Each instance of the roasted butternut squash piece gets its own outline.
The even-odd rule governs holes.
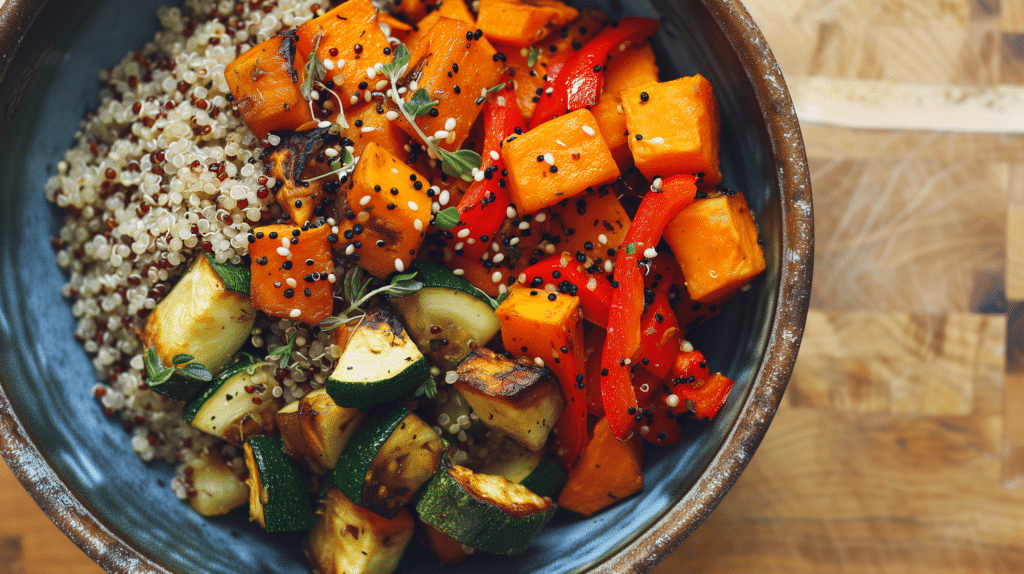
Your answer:
[[[489,39],[514,46],[525,47],[545,38],[549,34],[576,18],[580,14],[577,10],[558,0],[481,0],[477,24]]]
[[[629,133],[628,142],[636,167],[649,179],[684,174],[698,175],[698,187],[713,187],[721,182],[718,156],[720,123],[718,108],[710,82],[698,75],[660,83],[626,89],[620,93]]]
[[[563,201],[551,207],[550,221],[548,233],[553,237],[561,238],[558,244],[559,251],[566,251],[573,255],[581,252],[591,259],[612,260],[621,246],[630,225],[630,219],[616,195],[609,186],[602,186],[596,189],[589,189],[586,193]]]
[[[262,226],[251,231],[249,248],[251,277],[251,296],[254,307],[274,317],[297,320],[314,325],[331,315],[333,308],[333,285],[330,281],[334,268],[331,246],[331,228],[321,219],[301,226],[281,224]]]
[[[369,142],[350,178],[345,200],[339,203],[339,228],[343,235],[338,248],[374,277],[383,277],[397,270],[403,271],[414,259],[425,236],[431,214],[431,201],[426,192],[429,187],[427,180],[394,155],[375,143]]]
[[[447,132],[447,136],[437,144],[450,152],[462,147],[482,109],[481,92],[501,82],[504,67],[495,60],[495,50],[474,32],[474,27],[460,20],[442,17],[430,29],[411,55],[405,82],[415,81],[418,89],[425,89],[431,100],[438,102],[433,112],[415,119],[422,131],[429,136],[441,131]],[[397,121],[412,137],[419,137],[403,116]]]
[[[666,226],[664,235],[682,269],[688,293],[694,301],[711,304],[720,304],[735,295],[740,288],[762,272],[766,266],[762,249],[758,242],[757,228],[744,196],[740,193],[698,200],[689,205]]]
[[[379,26],[378,12],[369,0],[348,0],[323,15],[306,22],[297,29],[299,53],[306,59],[315,47],[317,55],[327,65],[326,80],[334,83],[334,90],[340,95],[343,107],[364,101],[368,90],[372,90],[381,78],[370,79],[366,71],[379,63],[387,63],[392,60],[391,47]]]
[[[559,506],[588,517],[623,498],[639,491],[643,486],[642,463],[643,453],[641,436],[636,433],[625,441],[618,440],[610,428],[606,417],[602,417],[595,425],[592,438],[586,447],[577,466],[569,472],[566,483],[558,499]]]
[[[291,131],[313,120],[308,103],[303,97],[300,90],[302,79],[300,75],[306,62],[297,45],[299,37],[293,30],[259,43],[241,55],[225,69],[225,78],[245,123],[259,139],[264,139],[271,131]]]
[[[397,107],[392,100],[378,100],[347,109],[345,114],[349,127],[345,131],[344,136],[352,142],[353,150],[352,155],[359,158],[371,141],[403,161],[409,159],[409,153],[405,149],[410,136],[394,122],[388,119],[386,114],[390,111],[397,111]]]
[[[408,36],[405,42],[407,48],[412,52],[423,40],[432,27],[443,17],[459,20],[471,26],[475,26],[475,18],[463,0],[444,0],[425,16],[417,22],[416,27]]]
[[[300,132],[284,132],[279,134],[280,144],[267,148],[259,155],[264,164],[264,174],[279,181],[275,197],[292,224],[301,225],[316,217],[323,216],[333,210],[332,206],[338,187],[336,178],[332,185],[330,177],[315,179],[330,170],[329,164],[322,152],[329,147],[339,150],[340,137],[336,127],[316,128]]]
[[[634,165],[632,154],[628,142],[628,128],[620,94],[621,90],[650,84],[658,81],[658,69],[656,65],[652,48],[646,41],[643,45],[629,47],[623,52],[613,51],[612,58],[605,67],[603,92],[597,104],[591,108],[620,170],[624,172]]]
[[[385,35],[395,38],[403,42],[407,39],[408,35],[414,30],[414,26],[397,18],[386,12],[378,12],[378,20]]]
[[[606,142],[600,133],[597,122],[590,110],[580,109],[547,122],[504,144],[505,161],[508,170],[512,201],[520,213],[531,213],[582,193],[589,187],[609,183],[621,175]]]
[[[394,7],[393,12],[408,22],[418,23],[438,7],[438,0],[394,0]]]

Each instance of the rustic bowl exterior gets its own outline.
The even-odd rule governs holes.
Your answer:
[[[65,282],[48,242],[61,224],[62,214],[44,201],[42,186],[67,147],[84,112],[96,106],[96,70],[110,66],[152,37],[159,0],[70,2],[31,0],[7,0],[0,9],[0,230],[0,453],[45,513],[94,560],[111,573],[258,572],[305,574],[300,535],[270,536],[247,524],[244,512],[211,521],[198,516],[177,500],[167,485],[174,472],[168,465],[141,463],[117,421],[105,418],[91,394],[95,375],[90,360],[73,337],[75,322],[59,288]],[[693,435],[671,449],[648,449],[644,492],[588,519],[560,514],[524,555],[515,558],[477,557],[447,570],[453,574],[485,570],[493,574],[539,572],[644,573],[667,555],[714,509],[752,457],[777,409],[796,358],[808,306],[812,267],[813,233],[810,183],[799,126],[784,81],[766,43],[739,0],[638,0],[624,3],[619,14],[661,17],[664,23],[655,41],[663,76],[704,74],[715,87],[722,114],[722,163],[726,187],[745,193],[758,221],[769,269],[748,291],[726,306],[723,316],[691,337],[713,365],[738,381],[721,415],[710,423],[693,424]],[[433,571],[437,562],[422,549],[410,551],[398,572],[404,574]],[[594,0],[584,3],[609,9],[609,4]]]

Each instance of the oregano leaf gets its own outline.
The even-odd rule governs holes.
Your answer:
[[[418,117],[427,114],[440,102],[436,101],[431,101],[430,96],[426,89],[420,88],[413,93],[409,100],[405,102],[403,106],[408,113],[414,117]]]
[[[438,229],[443,230],[449,230],[454,228],[460,221],[458,209],[455,207],[450,207],[440,211],[436,215],[434,226]]]
[[[454,152],[450,152],[441,148],[437,148],[438,155],[441,160],[443,172],[450,176],[459,177],[465,181],[469,182],[473,182],[473,168],[479,169],[482,162],[481,156],[473,150],[467,149],[460,149]]]

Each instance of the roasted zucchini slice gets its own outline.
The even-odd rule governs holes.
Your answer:
[[[394,517],[416,492],[434,473],[439,466],[444,444],[432,428],[421,419],[396,402],[375,409],[357,430],[341,453],[332,476],[335,484],[352,502],[388,518]]]
[[[551,459],[546,456],[543,451],[533,451],[506,437],[497,447],[493,449],[477,471],[482,474],[498,475],[526,487],[536,494],[556,499],[565,482],[566,476]]]
[[[298,463],[284,455],[281,437],[255,436],[247,439],[243,447],[249,477],[246,482],[250,489],[249,498],[250,520],[255,521],[268,532],[306,530],[313,525],[313,513],[309,498],[310,481]]]
[[[310,471],[323,476],[329,469],[333,469],[342,450],[365,416],[361,409],[340,407],[330,397],[323,387],[307,393],[304,397],[285,406],[275,416],[278,429],[283,440],[286,453],[298,460]]]
[[[274,396],[274,389],[279,386],[274,376],[274,365],[257,361],[247,356],[222,371],[204,391],[186,404],[183,413],[184,420],[195,428],[240,446],[249,436],[273,434],[276,430],[275,414],[284,404],[283,399]]]
[[[315,572],[322,574],[390,574],[396,569],[414,533],[414,523],[409,511],[403,508],[391,519],[384,518],[351,502],[336,488],[329,486],[317,512],[318,517],[305,542],[305,553]]]
[[[358,328],[349,336],[346,347],[326,385],[327,393],[340,406],[355,408],[364,408],[396,399],[429,379],[429,364],[389,306],[382,305],[367,313]]]
[[[544,447],[549,433],[556,423],[564,407],[564,401],[558,382],[549,369],[536,366],[525,357],[514,361],[485,348],[473,351],[457,369],[458,379],[455,386],[486,426],[498,430],[532,450],[539,450]]]
[[[415,507],[422,520],[465,545],[479,550],[500,554],[516,554],[525,551],[534,537],[554,515],[556,506],[550,498],[539,496],[523,486],[511,482],[500,476],[475,473],[467,468],[451,464],[446,458],[438,471],[425,486],[418,498]]]

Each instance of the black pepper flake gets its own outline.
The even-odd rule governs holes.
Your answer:
[[[304,294],[306,297],[310,297],[311,295],[311,291],[309,287],[306,287],[304,290]]]
[[[643,138],[642,134],[636,134],[635,137],[635,139],[639,141],[643,139]]]
[[[554,293],[549,293],[548,296],[548,300],[550,301],[554,301],[557,299],[557,295]]]
[[[270,232],[268,235],[269,239],[277,239],[278,237],[278,233],[276,232]]]
[[[337,242],[339,238],[338,237],[337,235],[332,233],[332,234],[328,235],[327,239],[329,243],[333,244]]]

